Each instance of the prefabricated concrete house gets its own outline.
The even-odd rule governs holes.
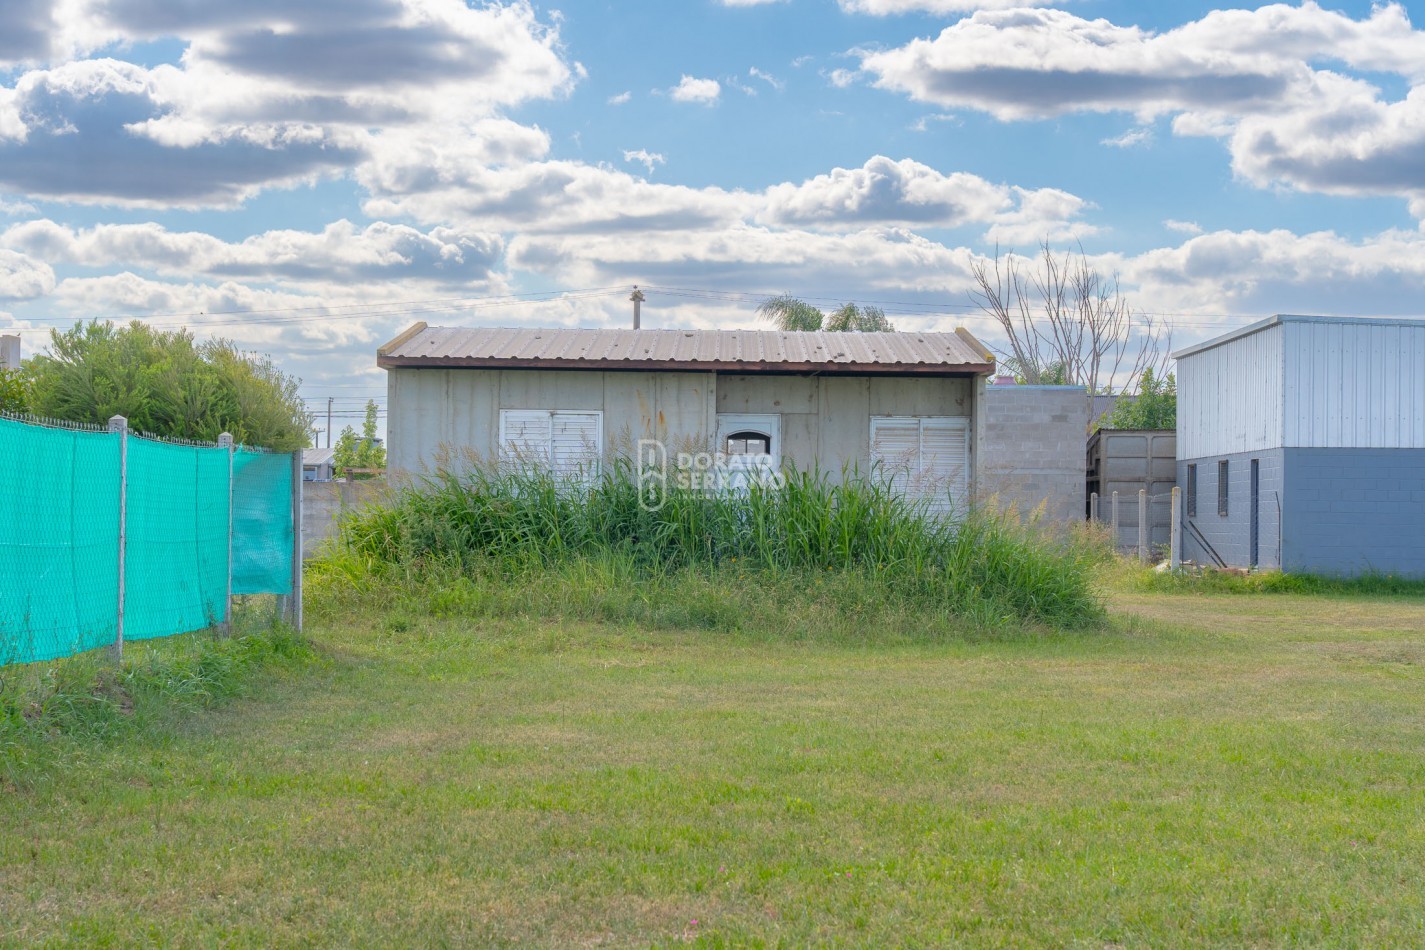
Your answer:
[[[845,470],[869,471],[878,461],[924,475],[923,483],[964,505],[974,493],[978,438],[983,430],[983,391],[994,357],[968,333],[836,333],[745,330],[603,329],[468,329],[431,327],[418,323],[378,350],[378,365],[388,370],[388,467],[392,474],[425,472],[470,456],[491,460],[530,454],[546,457],[557,470],[570,471],[616,451],[635,452],[639,440],[656,440],[672,463],[679,452],[756,456],[772,467],[819,468],[835,479]]]
[[[1276,316],[1176,353],[1178,396],[1177,482],[1183,491],[1183,557],[1200,562],[1338,575],[1374,571],[1425,577],[1425,320]]]

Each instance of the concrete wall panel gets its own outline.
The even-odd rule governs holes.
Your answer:
[[[608,372],[600,374],[603,381],[603,408],[605,415],[605,445],[612,451],[631,453],[639,440],[654,438],[654,421],[656,414],[656,398],[654,380],[648,374]]]
[[[604,409],[602,373],[575,371],[522,370],[500,370],[499,375],[500,409],[600,410]],[[462,407],[451,406],[450,411],[459,413]],[[471,372],[467,370],[453,370],[452,372]]]
[[[967,379],[910,377],[904,378],[891,378],[875,377],[868,380],[869,414],[875,416],[969,416],[972,410],[971,381]]]
[[[818,454],[823,470],[839,478],[843,468],[858,470],[865,475],[869,462],[870,379],[862,377],[825,377],[820,380],[820,393],[817,436]]]
[[[714,374],[685,373],[658,373],[655,378],[656,407],[654,425],[655,436],[666,444],[670,451],[706,451],[715,437],[714,407],[718,380]],[[606,425],[616,421],[606,419]]]
[[[346,512],[381,498],[387,486],[385,481],[377,479],[351,482],[307,482],[303,484],[302,507],[302,553],[304,560],[319,553],[325,541],[336,533],[339,520]]]
[[[814,413],[818,412],[820,379],[816,377],[792,376],[737,376],[725,375],[717,378],[717,413]]]

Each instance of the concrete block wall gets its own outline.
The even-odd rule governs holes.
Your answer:
[[[1043,505],[1045,521],[1060,523],[1085,520],[1085,479],[1084,448],[1089,418],[1089,402],[1082,387],[1054,386],[987,386],[985,392],[985,424],[979,467],[981,500],[993,499],[1002,506],[1014,505],[1026,514]]]
[[[1196,515],[1187,515],[1188,499],[1183,499],[1184,513],[1183,558],[1202,564],[1214,564],[1212,557],[1187,527],[1190,521],[1229,567],[1250,567],[1251,460],[1259,460],[1259,512],[1258,567],[1280,568],[1279,550],[1290,535],[1290,521],[1287,533],[1283,534],[1283,522],[1289,518],[1290,506],[1285,486],[1289,479],[1280,449],[1178,461],[1178,484],[1186,497],[1188,490],[1188,465],[1197,465]],[[1222,459],[1228,461],[1228,515],[1218,515],[1219,463]]]
[[[314,556],[325,540],[335,534],[340,517],[349,510],[379,499],[388,486],[384,480],[373,479],[361,481],[304,482],[302,490],[302,546],[304,559]]]
[[[1286,570],[1331,575],[1352,575],[1372,571],[1425,578],[1425,449],[1290,448],[1283,450],[1286,474],[1284,500],[1286,527],[1283,551]]]

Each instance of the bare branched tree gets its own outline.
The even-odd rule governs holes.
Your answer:
[[[1170,328],[1148,315],[1134,312],[1122,292],[1116,275],[1106,276],[1094,268],[1080,246],[1077,255],[1070,252],[1057,257],[1046,240],[1041,245],[1037,265],[1012,253],[1001,256],[997,246],[993,262],[980,261],[972,267],[979,291],[971,293],[979,307],[998,321],[1007,338],[1007,349],[1000,351],[1002,365],[1028,384],[1084,385],[1090,401],[1094,394],[1116,391],[1134,395],[1146,369],[1161,377],[1165,375],[1171,346]]]

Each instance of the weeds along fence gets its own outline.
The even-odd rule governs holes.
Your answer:
[[[114,417],[106,428],[0,414],[0,666],[56,659],[104,647],[119,655],[125,642],[153,639],[229,625],[235,596],[278,594],[286,618],[301,628],[300,534],[301,454],[277,454],[235,444],[225,435],[218,444],[166,440],[130,432],[123,417]]]

